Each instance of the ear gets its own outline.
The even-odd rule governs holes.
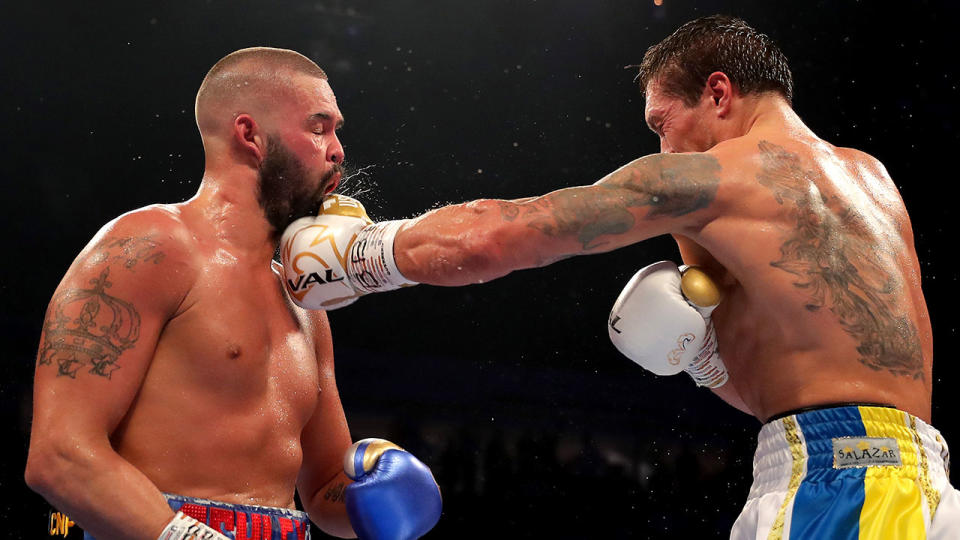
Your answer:
[[[234,141],[240,149],[241,154],[248,156],[258,165],[262,162],[266,155],[266,151],[267,143],[265,135],[261,131],[260,127],[251,115],[243,113],[235,117],[232,127]]]
[[[712,101],[717,114],[721,118],[725,117],[730,111],[735,90],[731,81],[723,72],[713,72],[708,77],[705,87],[705,91]]]

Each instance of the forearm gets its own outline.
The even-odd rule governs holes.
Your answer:
[[[305,508],[313,522],[326,533],[341,538],[352,538],[356,537],[347,515],[345,503],[345,488],[353,482],[341,470],[323,486],[312,494],[305,497],[303,501]]]
[[[652,237],[697,227],[703,219],[703,213],[696,213],[705,204],[700,199],[690,200],[689,189],[671,190],[636,179],[649,177],[634,164],[621,169],[594,185],[561,189],[542,196],[511,201],[499,200],[482,200],[439,208],[409,222],[396,236],[394,254],[400,272],[409,280],[438,285],[462,285],[489,281],[515,270],[543,266],[571,256],[609,251]]]
[[[28,484],[60,511],[66,514],[94,537],[137,540],[157,538],[166,524],[174,515],[159,489],[142,473],[119,455],[105,442],[100,445],[77,445],[73,448],[62,447],[44,452],[31,451],[26,474]]]
[[[417,282],[445,286],[457,286],[487,282],[516,270],[542,266],[580,251],[576,242],[563,239],[551,238],[530,225],[520,213],[532,199],[518,201],[482,200],[448,206],[429,212],[409,222],[395,237],[394,254],[399,270],[406,278]]]
[[[728,383],[716,388],[711,388],[714,394],[719,397],[728,404],[741,411],[754,417],[755,415],[746,404],[732,384],[729,381]]]

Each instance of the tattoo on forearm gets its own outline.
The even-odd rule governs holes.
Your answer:
[[[106,292],[112,285],[109,279],[110,267],[106,267],[97,278],[90,279],[91,289],[72,288],[61,291],[52,299],[43,327],[44,337],[38,357],[38,366],[55,365],[59,376],[75,378],[80,368],[87,368],[87,372],[109,379],[114,371],[120,367],[117,361],[122,352],[133,347],[139,337],[140,317],[133,305]]]
[[[344,483],[340,482],[330,487],[324,494],[324,499],[336,503],[341,503],[345,502],[345,487]]]
[[[602,246],[603,242],[596,242],[597,238],[607,234],[621,234],[630,230],[634,223],[634,218],[626,208],[634,201],[621,200],[623,193],[607,188],[603,188],[590,196],[584,193],[582,189],[574,188],[553,193],[525,205],[521,214],[527,219],[527,226],[553,237],[570,236],[576,237],[585,250]]]
[[[859,361],[870,368],[919,379],[923,378],[923,362],[918,332],[913,322],[898,309],[897,302],[902,298],[903,286],[893,269],[895,264],[885,252],[863,232],[870,230],[864,217],[836,197],[827,198],[816,187],[821,174],[813,169],[805,169],[799,157],[772,143],[761,141],[759,147],[764,165],[758,176],[758,182],[772,191],[778,203],[788,208],[796,225],[780,248],[781,258],[769,264],[798,277],[795,286],[810,293],[806,310],[817,311],[827,305],[846,332],[858,342]]]
[[[499,205],[501,209],[501,215],[505,221],[514,221],[518,217],[519,213],[519,207],[516,203],[510,202],[500,202]]]
[[[99,241],[91,250],[90,260],[92,264],[108,263],[121,265],[125,268],[134,271],[136,266],[141,263],[147,263],[160,264],[166,255],[158,250],[160,243],[154,240],[152,236],[136,237],[120,237],[108,236]]]
[[[522,204],[501,203],[501,215],[504,220],[526,219],[529,226],[549,236],[575,236],[585,250],[602,247],[605,242],[597,240],[603,236],[623,234],[631,230],[636,221],[629,208],[638,207],[650,208],[644,218],[679,217],[707,207],[715,200],[721,167],[717,159],[707,155],[688,155],[682,156],[659,155],[646,158],[624,168],[607,181],[592,188],[572,188],[558,191]]]

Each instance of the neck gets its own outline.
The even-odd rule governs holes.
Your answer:
[[[210,167],[209,162],[198,192],[187,204],[200,213],[201,218],[211,226],[218,241],[227,244],[227,248],[236,253],[269,260],[273,257],[277,245],[278,237],[267,220],[257,198],[258,188],[258,179],[256,170],[247,167],[226,169]]]
[[[740,128],[740,134],[746,134],[758,129],[780,128],[794,131],[801,129],[805,131],[809,130],[785,99],[778,94],[768,93],[753,99],[753,108],[744,117],[744,121]]]

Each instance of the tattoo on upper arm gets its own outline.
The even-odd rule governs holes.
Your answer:
[[[621,178],[615,178],[612,182],[620,182],[638,194],[634,206],[647,206],[651,209],[646,217],[679,217],[708,207],[715,201],[722,167],[716,157],[706,154],[658,154],[642,160],[637,166],[625,170],[626,175]]]
[[[143,237],[106,237],[96,244],[85,257],[84,264],[90,266],[105,265],[98,276],[89,280],[90,288],[68,288],[57,293],[51,300],[43,326],[43,339],[38,356],[38,366],[56,366],[58,376],[75,378],[82,367],[88,373],[109,379],[114,371],[119,368],[118,359],[124,351],[134,347],[139,336],[141,322],[139,313],[133,304],[108,293],[113,284],[109,279],[111,268],[118,266],[133,273],[139,263],[159,264],[166,256],[159,248],[160,243],[147,236]]]
[[[794,286],[807,291],[810,299],[805,309],[816,312],[827,305],[846,332],[858,342],[859,361],[870,368],[919,379],[923,378],[923,360],[916,326],[896,305],[903,295],[903,287],[890,256],[864,233],[869,230],[864,217],[837,197],[827,198],[818,189],[819,170],[804,167],[798,156],[775,144],[763,140],[759,144],[763,165],[757,178],[759,183],[771,190],[779,204],[787,208],[795,225],[780,248],[781,258],[770,265],[797,276]]]
[[[607,242],[597,240],[603,236],[627,233],[635,226],[636,220],[629,208],[645,207],[649,209],[644,218],[679,217],[707,207],[715,200],[721,167],[716,158],[704,154],[690,155],[662,155],[650,156],[620,170],[604,183],[588,188],[572,188],[558,191],[521,204],[501,202],[501,217],[508,222],[522,217],[528,221],[528,226],[550,236],[575,236],[585,251],[601,247]]]
[[[56,363],[57,375],[75,378],[80,367],[86,367],[88,373],[108,378],[119,366],[117,360],[122,352],[133,347],[139,337],[140,317],[134,306],[130,303],[108,294],[105,290],[113,286],[109,279],[110,268],[106,267],[97,278],[90,279],[91,289],[72,288],[63,290],[53,297],[44,325],[44,338],[38,358],[38,365],[42,366]]]

